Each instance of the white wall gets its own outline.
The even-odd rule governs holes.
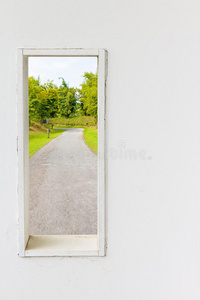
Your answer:
[[[196,0],[150,0],[130,1],[86,0],[10,1],[2,0],[0,12],[0,100],[1,104],[0,125],[1,130],[0,151],[0,231],[1,238],[0,253],[0,299],[5,300],[36,300],[72,299],[119,300],[123,299],[146,300],[200,300],[200,93],[200,2]],[[107,48],[109,55],[109,72],[107,88],[107,142],[108,164],[107,208],[108,216],[108,249],[106,258],[18,258],[17,253],[17,221],[16,106],[16,47],[70,47]],[[123,159],[123,155],[132,149],[138,153],[138,159]],[[140,153],[143,148],[146,152]]]

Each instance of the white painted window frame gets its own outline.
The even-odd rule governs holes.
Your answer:
[[[57,49],[25,48],[21,48],[17,50],[17,105],[18,127],[17,145],[18,161],[18,195],[19,217],[19,256],[23,257],[38,256],[106,256],[106,233],[105,188],[106,169],[105,166],[105,118],[106,88],[107,66],[107,51],[103,49]],[[71,57],[75,56],[80,57],[98,57],[98,217],[97,215],[98,222],[97,235],[87,235],[83,236],[75,235],[30,236],[29,231],[29,121],[28,88],[28,57]]]

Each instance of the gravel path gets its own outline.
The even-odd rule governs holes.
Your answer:
[[[83,139],[83,129],[75,128],[71,128],[50,142],[33,155],[30,159],[30,235],[37,235],[70,234],[96,234],[97,230],[97,157],[89,148],[85,143]]]

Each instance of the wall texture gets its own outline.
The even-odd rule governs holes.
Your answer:
[[[0,126],[1,130],[0,149],[0,233],[1,237],[0,256],[0,299],[7,300],[45,300],[63,299],[78,300],[112,300],[130,299],[139,300],[200,300],[200,294],[200,51],[200,2],[196,0],[149,0],[123,0],[118,1],[102,0],[68,1],[60,0],[10,1],[2,0],[0,14],[0,99],[1,107]],[[107,48],[109,55],[109,69],[107,87],[107,183],[108,245],[107,258],[18,258],[17,253],[17,213],[16,92],[16,47],[64,47]]]

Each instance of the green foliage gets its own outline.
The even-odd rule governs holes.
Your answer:
[[[67,83],[66,82],[63,77],[59,77],[59,79],[62,79],[62,86],[64,87],[68,87]]]
[[[65,119],[67,118],[54,118],[50,119],[50,123],[54,124],[55,125],[60,125],[69,126],[67,125],[74,126],[96,126],[96,121],[95,117],[89,116],[80,116],[78,117],[72,117]]]
[[[41,119],[42,113],[42,90],[40,84],[39,79],[40,78],[36,79],[32,77],[29,77],[28,81],[29,83],[29,122],[32,120],[37,120]]]
[[[76,105],[78,98],[76,89],[72,87],[70,88],[69,88],[63,78],[62,80],[62,84],[59,89],[58,111],[58,117],[70,117],[71,115],[76,113]]]
[[[44,119],[59,117],[69,117],[71,115],[76,113],[76,106],[78,98],[76,89],[68,87],[63,78],[62,82],[62,86],[58,87],[50,81],[42,85],[40,84],[39,79],[35,79],[34,77],[29,77],[29,121],[38,121],[42,122],[43,118]]]
[[[97,118],[97,74],[89,73],[86,72],[83,77],[84,77],[84,81],[82,85],[81,83],[81,89],[79,89],[80,99],[79,97],[80,105],[80,113],[83,115],[89,116],[93,116]]]
[[[55,85],[51,80],[42,85],[41,86],[39,76],[37,80],[33,77],[29,77],[29,121],[39,121],[41,124],[44,119],[61,118],[66,118],[64,119],[73,118],[79,116],[89,116],[97,118],[97,74],[89,73],[85,73],[83,77],[84,77],[84,81],[81,85],[81,89],[77,89],[72,87],[69,87],[64,78],[60,77],[62,81],[61,85],[59,87]],[[86,124],[90,122],[86,122],[85,126]]]

